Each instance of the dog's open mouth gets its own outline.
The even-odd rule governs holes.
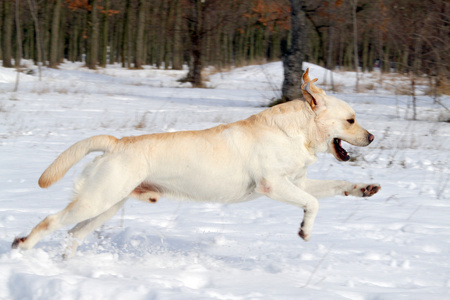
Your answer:
[[[351,158],[350,157],[345,149],[342,148],[341,143],[341,139],[335,138],[334,137],[333,144],[336,156],[336,158],[337,158],[342,161],[347,161]]]

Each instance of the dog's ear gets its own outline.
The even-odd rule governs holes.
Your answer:
[[[310,80],[309,75],[309,68],[308,68],[302,77],[304,82],[302,86],[302,92],[306,101],[309,103],[313,111],[316,111],[320,109],[325,108],[325,103],[323,100],[323,95],[326,95],[324,91],[321,89],[315,86],[314,84],[318,79],[316,78],[312,80]]]
[[[302,86],[302,90],[303,88],[303,86],[308,82],[312,80],[309,77],[309,68],[307,68],[307,69],[303,75],[302,74],[302,78],[304,83]]]
[[[309,76],[309,68],[307,68],[307,69],[303,75],[302,77],[303,81],[302,90],[303,90],[307,83],[310,82],[311,82],[310,86],[310,90],[314,93],[326,95],[325,91],[320,88],[319,88],[313,84],[313,83],[317,81],[319,79],[315,79],[311,80]]]

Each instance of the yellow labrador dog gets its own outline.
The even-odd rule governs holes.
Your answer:
[[[75,187],[76,193],[72,202],[63,210],[47,217],[33,229],[27,237],[15,238],[12,248],[30,249],[45,235],[65,225],[76,224],[69,232],[74,238],[69,250],[74,254],[79,241],[114,215],[129,197],[154,203],[162,196],[200,201],[231,203],[252,200],[262,195],[300,207],[305,211],[299,234],[305,240],[309,240],[318,208],[318,198],[336,195],[371,196],[380,190],[380,185],[333,180],[314,180],[306,178],[307,167],[316,161],[318,152],[330,152],[338,161],[347,161],[350,157],[341,145],[341,140],[356,146],[368,146],[375,137],[357,123],[354,110],[343,101],[328,95],[313,84],[318,79],[310,80],[307,70],[303,76],[302,92],[306,101],[297,100],[275,106],[243,120],[204,130],[154,134],[119,139],[106,135],[96,136],[77,142],[60,155],[39,178],[39,187],[46,188],[62,178],[68,170],[90,152],[99,151],[105,152],[86,167]]]

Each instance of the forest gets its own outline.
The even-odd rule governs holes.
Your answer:
[[[308,61],[331,69],[340,68],[347,70],[371,71],[376,66],[384,72],[394,71],[411,74],[424,75],[434,80],[437,86],[443,86],[449,79],[450,27],[450,3],[446,0],[308,0],[300,1],[278,0],[1,0],[0,13],[0,58],[4,67],[20,66],[20,58],[32,59],[35,63],[55,68],[64,60],[85,62],[87,67],[92,69],[119,62],[124,68],[139,69],[144,65],[152,65],[159,68],[180,69],[187,65],[190,71],[186,79],[194,83],[196,74],[201,77],[201,69],[206,66],[213,66],[218,69],[280,60],[292,44],[291,19],[292,5],[300,5],[306,19],[303,29],[306,33],[304,58]]]

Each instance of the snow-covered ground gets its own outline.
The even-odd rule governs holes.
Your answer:
[[[404,117],[411,115],[410,96],[395,95],[403,81],[397,76],[380,77],[377,73],[365,74],[361,81],[366,93],[354,94],[354,73],[333,73],[333,79],[340,92],[336,96],[349,102],[356,111],[359,122],[376,136],[374,143],[365,148],[346,146],[353,158],[351,162],[341,163],[326,153],[309,170],[310,177],[381,183],[383,189],[371,199],[339,197],[322,200],[311,241],[305,243],[296,233],[303,214],[300,209],[265,198],[250,202],[231,205],[192,203],[161,199],[155,205],[131,200],[114,218],[86,239],[73,259],[65,261],[61,258],[65,244],[66,230],[60,230],[46,237],[31,251],[10,250],[14,236],[25,235],[48,214],[61,210],[71,198],[71,183],[92,155],[68,172],[64,180],[47,190],[40,189],[36,183],[40,175],[59,153],[78,140],[96,134],[110,134],[118,137],[145,133],[205,128],[245,118],[264,109],[265,105],[278,96],[282,78],[281,62],[245,67],[209,76],[208,89],[192,89],[176,81],[186,71],[142,70],[125,70],[115,66],[90,72],[79,64],[66,63],[58,70],[44,69],[42,82],[36,75],[22,74],[18,92],[13,93],[15,70],[0,68],[0,299],[356,299],[450,299],[450,123],[441,121],[450,118],[443,108],[427,96],[418,96],[418,122]],[[311,77],[319,77],[319,87],[330,81],[330,72],[311,64]],[[439,101],[450,108],[450,97],[442,96]]]

